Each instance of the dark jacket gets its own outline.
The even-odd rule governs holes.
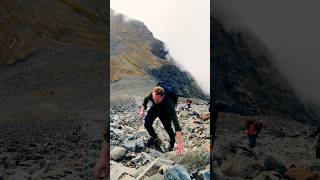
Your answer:
[[[159,104],[155,104],[153,99],[152,97],[152,93],[150,93],[144,98],[143,105],[145,110],[147,109],[147,105],[150,100],[152,102],[152,106],[154,106],[154,108],[159,108],[160,111],[167,112],[169,116],[170,120],[172,120],[173,123],[175,128],[175,131],[181,131],[181,128],[178,120],[177,115],[173,101],[170,97],[166,96],[164,97],[163,101]]]

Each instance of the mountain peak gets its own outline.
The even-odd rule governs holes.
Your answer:
[[[195,97],[203,99],[207,99],[207,98],[202,91],[193,78],[188,72],[184,71],[170,58],[169,53],[166,49],[163,42],[155,38],[150,30],[142,22],[135,20],[126,20],[131,18],[128,18],[124,15],[113,12],[110,14],[111,52],[110,50],[111,57],[110,61],[111,67],[111,82],[117,84],[119,83],[123,85],[129,83],[128,79],[135,82],[139,80],[139,87],[133,86],[129,89],[140,89],[136,95],[141,96],[151,89],[158,81],[164,81],[176,87],[182,96],[191,97]],[[111,92],[120,92],[116,90],[111,88]],[[143,82],[151,82],[143,85]],[[132,94],[132,91],[124,93]],[[115,88],[119,86],[111,86]]]

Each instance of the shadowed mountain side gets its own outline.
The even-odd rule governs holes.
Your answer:
[[[235,107],[243,114],[252,115],[261,115],[285,117],[303,122],[312,124],[317,123],[318,117],[315,112],[299,99],[293,89],[281,75],[273,64],[271,53],[265,48],[259,42],[254,36],[246,32],[241,32],[227,31],[218,18],[211,17],[212,31],[211,47],[213,51],[211,72],[213,76],[212,82],[213,96],[216,101]]]

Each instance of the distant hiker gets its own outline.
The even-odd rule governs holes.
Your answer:
[[[188,109],[189,108],[190,109],[191,108],[192,100],[191,99],[187,99],[186,101]]]
[[[253,121],[247,121],[246,128],[247,126],[248,134],[248,143],[250,148],[254,148],[256,145],[256,138],[262,127],[262,123],[261,122]]]
[[[316,158],[316,159],[320,159],[320,134],[317,134],[315,138],[314,144],[315,144]]]
[[[151,137],[147,143],[147,148],[154,144],[159,149],[161,142],[152,126],[154,120],[158,117],[161,121],[164,127],[170,138],[169,150],[172,150],[176,141],[177,141],[177,154],[180,155],[184,152],[184,143],[182,137],[181,128],[177,116],[175,108],[177,100],[173,99],[165,89],[159,86],[156,86],[149,95],[145,97],[142,105],[140,113],[140,117],[143,118],[144,116],[144,112],[147,108],[148,101],[152,101],[152,106],[148,111],[146,116],[144,120],[144,125],[148,132]],[[175,129],[175,134],[171,126],[171,122],[173,122]]]

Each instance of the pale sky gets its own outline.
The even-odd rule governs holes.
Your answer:
[[[156,38],[164,42],[174,60],[188,71],[191,73],[205,93],[209,94],[210,90],[210,0],[129,0],[110,0],[110,7],[117,12],[128,16],[137,20],[141,21],[146,25]]]
[[[239,29],[245,30],[245,26],[255,33],[277,58],[278,67],[283,75],[285,76],[302,97],[318,102],[320,105],[320,25],[319,21],[320,13],[319,9],[320,5],[320,0],[310,0],[306,1],[298,0],[266,0],[262,1],[252,0],[216,0],[211,4],[213,8],[212,13],[218,15],[223,14],[223,22],[228,24],[229,28],[232,26]]]

